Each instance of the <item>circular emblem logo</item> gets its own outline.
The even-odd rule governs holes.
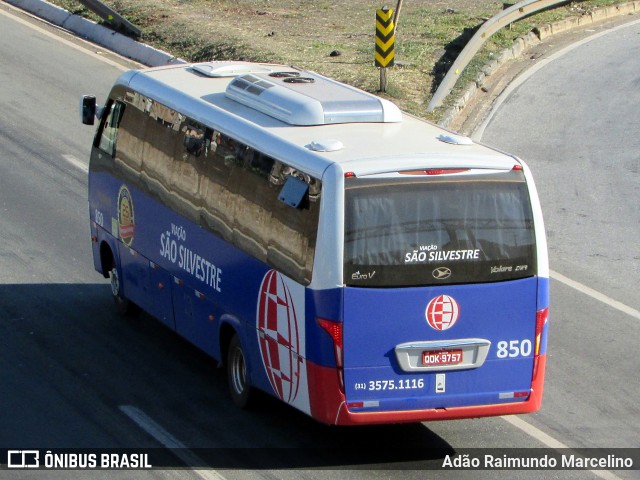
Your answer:
[[[442,331],[450,328],[457,322],[459,315],[459,305],[453,298],[447,295],[441,295],[434,298],[428,303],[425,313],[426,319],[429,325],[434,329]]]
[[[291,293],[283,277],[274,270],[270,270],[264,277],[260,288],[258,304],[257,321],[258,340],[262,359],[269,381],[276,395],[281,399],[289,403],[294,401],[298,393],[301,368],[301,361],[297,354],[300,350],[297,316]]]
[[[117,203],[118,207],[118,216],[119,232],[120,238],[125,245],[129,247],[132,243],[134,238],[134,232],[135,228],[133,202],[131,195],[128,189],[125,185],[122,185],[119,191]]]

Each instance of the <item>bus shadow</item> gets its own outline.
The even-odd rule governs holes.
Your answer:
[[[323,425],[280,401],[260,392],[251,409],[242,413],[251,418],[252,425],[259,425],[266,430],[277,433],[271,442],[258,441],[259,448],[247,448],[212,450],[204,450],[201,457],[216,468],[269,469],[343,469],[384,470],[431,469],[441,467],[445,455],[453,456],[456,452],[447,441],[421,423],[409,424],[373,425],[344,427]]]
[[[108,283],[95,284],[0,284],[0,343],[4,358],[13,358],[1,368],[16,378],[24,378],[33,390],[48,383],[77,403],[77,411],[87,410],[89,401],[99,402],[114,410],[123,405],[132,405],[142,410],[182,442],[204,462],[200,467],[222,469],[419,469],[440,467],[445,456],[456,452],[446,441],[422,424],[345,427],[325,426],[271,396],[258,392],[251,409],[241,410],[233,404],[227,391],[226,374],[212,359],[151,317],[143,313],[136,318],[123,319],[115,312]],[[148,444],[122,445],[123,448],[158,448],[157,441],[150,440]],[[87,447],[81,441],[69,437],[68,442],[77,442],[78,449]],[[134,425],[123,419],[126,428],[137,429]],[[31,399],[16,399],[28,405]],[[62,430],[57,436],[66,438]],[[175,466],[175,458],[167,466]]]
[[[278,436],[287,436],[293,439],[301,439],[300,444],[296,446],[277,447],[198,449],[193,450],[211,467],[218,469],[247,469],[258,470],[309,469],[395,470],[431,470],[441,468],[445,456],[453,456],[457,453],[449,443],[422,424],[408,424],[347,427],[325,426],[279,402],[269,399],[261,408],[253,410],[254,425],[260,425],[268,431],[272,431],[274,423],[279,423]]]

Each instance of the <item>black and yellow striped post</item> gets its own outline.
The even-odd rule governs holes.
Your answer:
[[[395,51],[395,32],[393,10],[387,7],[384,7],[376,11],[375,66],[380,67],[380,89],[382,92],[386,91],[386,68],[394,65]]]

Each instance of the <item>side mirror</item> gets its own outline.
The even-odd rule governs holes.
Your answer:
[[[293,208],[308,208],[308,198],[309,186],[305,181],[293,176],[288,176],[281,190],[278,198],[280,201]]]
[[[82,123],[86,125],[94,125],[97,109],[96,97],[91,95],[85,95],[81,97],[80,114]]]

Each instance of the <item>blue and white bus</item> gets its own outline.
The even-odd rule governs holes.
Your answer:
[[[103,108],[97,109],[94,97],[83,97],[83,122],[93,124],[95,111],[102,111],[90,158],[89,199],[95,269],[111,281],[113,295],[119,311],[144,310],[226,366],[232,400],[244,408],[258,388],[325,423],[342,425],[413,422],[532,412],[541,406],[546,358],[549,270],[541,208],[530,171],[523,161],[401,112],[393,103],[314,73],[282,65],[213,61],[126,72],[116,82]]]

